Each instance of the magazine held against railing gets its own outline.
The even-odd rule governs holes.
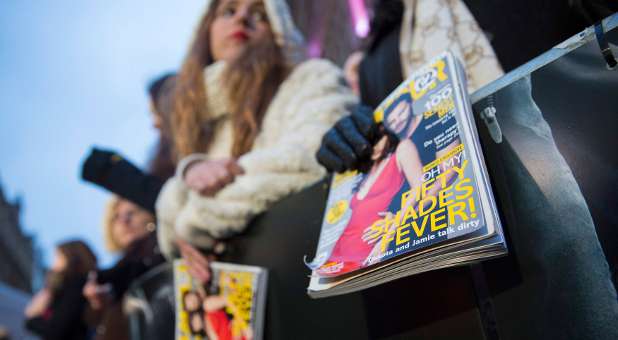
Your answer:
[[[264,268],[258,267],[215,262],[210,263],[211,279],[208,287],[204,287],[192,278],[184,261],[180,259],[174,261],[174,280],[176,308],[176,340],[225,339],[257,340],[262,339],[263,323],[267,284],[267,272]]]
[[[370,161],[358,170],[335,175],[332,181],[315,258],[307,265],[313,270],[307,293],[316,298],[349,293],[407,276],[436,269],[465,264],[505,254],[507,249],[484,161],[467,93],[463,67],[450,52],[444,52],[415,72],[382,102],[374,112],[374,118],[380,125],[382,136],[374,145]]]

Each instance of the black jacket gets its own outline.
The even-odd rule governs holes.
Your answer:
[[[55,295],[48,310],[43,315],[26,320],[25,327],[45,340],[81,340],[88,339],[89,335],[89,330],[85,320],[85,311],[87,303],[82,294],[82,289],[86,281],[85,276],[80,276],[67,279],[63,286]]]
[[[118,300],[120,300],[133,281],[149,270],[166,261],[161,254],[157,245],[156,233],[152,232],[145,237],[133,243],[122,258],[111,268],[98,271],[97,279],[98,283],[103,284],[108,283],[112,285],[114,297]]]

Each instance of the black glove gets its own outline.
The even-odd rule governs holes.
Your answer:
[[[82,169],[82,179],[97,184],[99,184],[105,180],[113,165],[122,159],[123,157],[112,151],[95,148],[92,149],[90,154],[84,163]]]
[[[373,110],[366,106],[358,105],[352,111],[351,115],[341,118],[324,136],[320,147],[316,155],[318,162],[331,172],[342,172],[353,169],[358,166],[359,162],[370,157],[373,143],[378,131],[378,126],[373,119]]]
[[[155,176],[144,173],[142,170],[123,158],[119,154],[106,150],[94,148],[84,163],[82,169],[82,178],[87,181],[104,188],[138,205],[152,213],[155,213],[155,205],[156,199],[164,183],[162,180]]]

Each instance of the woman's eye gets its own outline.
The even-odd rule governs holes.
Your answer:
[[[225,8],[224,8],[221,14],[222,16],[227,17],[232,17],[235,15],[236,11],[234,7],[227,7]]]
[[[265,12],[261,10],[257,11],[254,11],[251,15],[252,21],[255,22],[266,22],[267,20],[267,16]]]

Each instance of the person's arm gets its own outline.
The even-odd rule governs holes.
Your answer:
[[[410,188],[414,188],[421,187],[423,174],[422,162],[418,150],[415,145],[409,138],[400,142],[396,151],[397,161],[406,179],[409,184]],[[414,194],[408,201],[408,204],[416,205],[415,204]]]
[[[155,203],[158,195],[163,185],[163,181],[158,177],[144,173],[143,171],[116,153],[111,151],[94,148],[84,163],[82,169],[82,179],[97,185],[134,203],[154,214],[155,212]]]
[[[157,202],[158,232],[160,247],[165,254],[170,254],[174,247],[173,238],[178,236],[202,248],[212,247],[212,239],[225,238],[243,230],[251,218],[267,209],[272,203],[289,194],[300,190],[320,179],[324,174],[324,170],[316,161],[314,155],[319,146],[322,135],[343,115],[348,112],[348,107],[355,103],[356,99],[342,83],[341,72],[331,63],[324,61],[308,61],[296,69],[282,85],[268,108],[269,112],[262,125],[262,141],[258,139],[253,149],[239,158],[239,164],[246,172],[236,177],[233,183],[229,184],[212,197],[206,197],[188,190],[182,179],[176,176],[166,183]]]
[[[107,269],[96,271],[96,282],[99,287],[109,286],[109,293],[114,300],[120,300],[128,288],[132,280],[136,278],[132,275],[134,271],[134,266],[140,266],[140,261],[131,261],[123,259],[112,267]]]
[[[27,318],[31,318],[42,315],[45,311],[45,310],[49,308],[52,298],[52,293],[50,289],[45,287],[35,294],[28,304],[24,312],[24,313]]]
[[[111,285],[111,292],[115,300],[120,300],[128,289],[133,281],[138,278],[152,268],[163,261],[161,255],[155,250],[157,246],[155,234],[149,233],[148,235],[136,241],[132,244],[124,255],[113,267],[103,270],[97,270],[96,281],[99,285],[103,285],[107,284]]]
[[[395,153],[398,167],[400,168],[410,187],[411,188],[419,187],[422,183],[422,163],[417,148],[411,140],[407,139],[400,142],[396,149]],[[383,246],[380,241],[383,233],[377,234],[369,226],[363,235],[363,242],[374,243],[373,247],[366,258],[363,264],[367,265],[375,263],[383,251]],[[415,195],[410,195],[409,199],[405,203],[401,209],[404,213],[408,207],[416,205]],[[394,215],[390,212],[386,211],[381,213],[381,217],[387,220],[394,220]],[[393,223],[383,232],[385,233],[394,231],[398,226]]]
[[[55,339],[62,340],[67,339],[77,324],[82,323],[85,303],[85,299],[82,295],[82,290],[83,280],[72,280],[64,289],[62,294],[58,296],[58,301],[53,302],[53,308],[48,315],[42,315],[27,319],[25,323],[26,328],[46,339]]]
[[[208,312],[212,312],[225,308],[227,304],[227,299],[225,296],[221,295],[213,295],[206,297],[203,304],[203,308],[208,314]]]
[[[420,188],[423,182],[422,179],[423,173],[421,160],[415,145],[411,140],[404,140],[398,146],[397,151],[397,160],[411,188]],[[383,252],[379,237],[370,237],[375,233],[368,228],[363,236],[363,240],[369,240],[376,243],[365,260],[365,264],[372,264],[376,262],[379,254]],[[455,171],[448,170],[444,179],[435,182],[427,191],[426,196],[436,196],[439,191],[443,189],[443,180],[448,186],[453,180],[456,175]],[[460,144],[459,138],[450,144],[436,153],[436,159],[448,154]],[[410,195],[408,199],[402,207],[400,211],[405,212],[411,206],[418,210],[417,204],[416,195]],[[386,232],[393,232],[399,226],[392,224]],[[393,214],[385,211],[384,215],[391,214],[387,219],[393,220]],[[461,166],[457,162],[456,166]]]

